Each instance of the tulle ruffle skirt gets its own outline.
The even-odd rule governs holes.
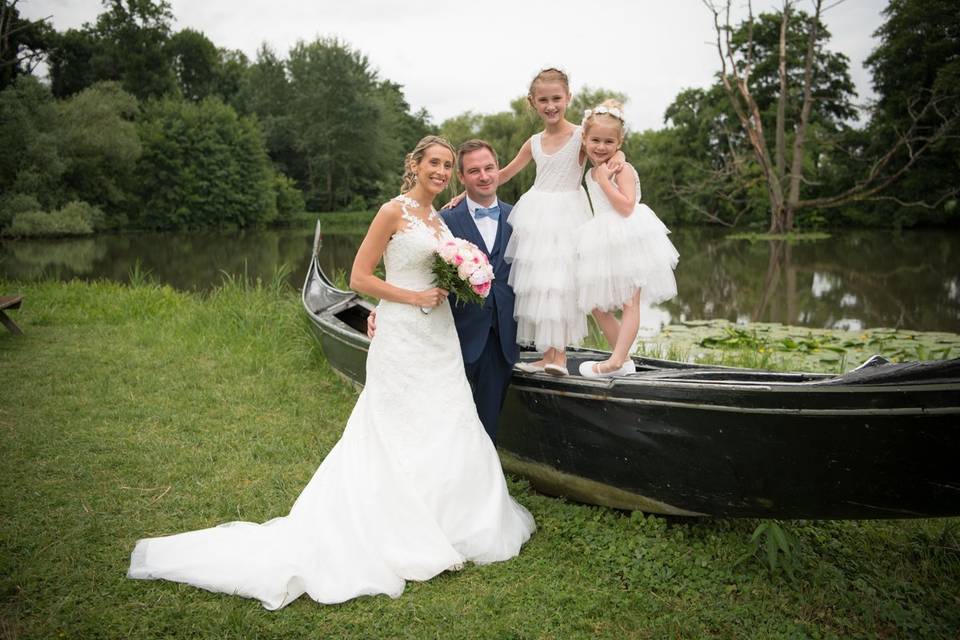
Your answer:
[[[578,230],[577,255],[577,269],[578,307],[581,313],[588,313],[595,308],[610,311],[621,308],[639,290],[641,303],[645,306],[673,298],[677,292],[676,283],[673,271],[678,262],[679,254],[668,237],[669,231],[649,207],[639,203],[628,218],[613,212],[603,211]]]
[[[553,192],[534,188],[523,195],[515,205],[508,219],[513,231],[505,253],[506,260],[511,263],[510,282],[516,298],[514,315],[518,323],[517,343],[543,350],[552,347],[561,349],[579,343],[587,333],[586,316],[578,309],[575,268],[577,231],[589,218],[589,203],[584,190]]]

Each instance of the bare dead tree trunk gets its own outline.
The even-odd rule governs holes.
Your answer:
[[[788,81],[786,65],[786,42],[791,4],[790,0],[784,0],[782,12],[779,39],[779,63],[778,67],[780,88],[780,94],[778,100],[775,135],[776,135],[775,148],[777,172],[781,180],[786,180],[786,146],[785,123],[788,94]]]
[[[789,173],[786,169],[786,133],[790,127],[786,115],[789,93],[787,67],[787,39],[794,0],[783,0],[778,56],[780,88],[777,107],[774,154],[771,158],[764,136],[759,109],[748,85],[753,64],[753,8],[748,0],[748,41],[743,58],[739,65],[732,46],[730,17],[732,0],[725,0],[721,6],[713,0],[701,0],[714,16],[717,52],[720,59],[722,84],[750,145],[753,157],[759,166],[769,199],[770,232],[776,234],[794,230],[796,211],[806,208],[831,208],[858,201],[895,198],[879,194],[908,172],[924,154],[941,142],[959,137],[960,115],[942,107],[953,97],[929,91],[914,97],[908,106],[911,122],[907,130],[899,131],[891,147],[869,167],[865,175],[852,186],[838,194],[803,200],[801,196],[806,138],[814,100],[813,87],[816,46],[822,13],[846,0],[837,0],[824,9],[823,0],[813,0],[815,11],[810,24],[804,66],[803,95],[799,121],[792,127],[795,132]],[[912,202],[907,204],[931,208],[960,194],[960,184],[934,202]],[[897,159],[905,155],[902,165]]]
[[[26,72],[31,74],[41,60],[42,56],[38,51],[27,50],[22,53],[11,45],[11,38],[14,34],[50,20],[52,16],[31,21],[25,20],[20,20],[21,25],[14,27],[14,21],[16,6],[19,0],[0,0],[0,69],[7,67],[16,67],[24,63],[26,64]]]
[[[784,195],[781,180],[767,147],[759,108],[749,89],[749,79],[752,66],[752,35],[753,21],[752,6],[749,0],[747,5],[749,10],[747,56],[742,72],[737,66],[731,41],[731,29],[730,20],[731,0],[726,0],[724,12],[724,25],[720,20],[720,10],[715,7],[710,0],[702,0],[714,16],[717,49],[721,64],[721,77],[722,83],[752,148],[765,180],[770,206],[771,223],[769,229],[771,233],[784,233]]]
[[[793,150],[788,197],[786,207],[786,231],[792,231],[794,227],[794,218],[800,196],[800,187],[803,171],[803,153],[805,142],[805,137],[813,102],[812,90],[813,74],[813,63],[822,7],[822,0],[815,0],[815,11],[810,27],[805,60],[804,75],[803,100],[799,124],[796,129]]]
[[[8,60],[8,51],[10,48],[10,37],[12,26],[13,16],[17,0],[12,0],[8,3],[7,0],[0,0],[0,66],[5,66],[8,64],[15,64],[17,57],[16,52],[12,52]]]

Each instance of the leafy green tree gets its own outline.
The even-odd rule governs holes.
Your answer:
[[[123,91],[116,82],[100,82],[57,104],[59,116],[58,138],[65,167],[62,177],[62,188],[66,199],[79,200],[98,206],[108,214],[107,220],[100,226],[115,227],[122,226],[135,203],[131,196],[134,180],[134,168],[142,150],[134,121],[139,106],[135,97]]]
[[[874,217],[900,225],[910,225],[918,223],[959,223],[960,217],[956,204],[960,191],[960,82],[960,14],[955,3],[948,0],[892,0],[883,12],[887,20],[874,34],[881,42],[865,63],[873,71],[873,83],[878,96],[869,127],[863,139],[861,163],[873,163],[895,144],[902,132],[916,129],[925,138],[910,150],[904,146],[896,150],[896,157],[887,170],[887,176],[897,172],[913,160],[912,166],[875,207]],[[931,143],[924,155],[914,159],[916,153],[929,139]]]
[[[9,226],[15,217],[19,214],[34,211],[41,211],[42,208],[38,200],[33,196],[28,194],[7,192],[0,194],[0,232]]]
[[[50,90],[31,75],[21,75],[8,87],[0,93],[0,178],[0,193],[9,196],[20,194],[32,197],[46,210],[62,203],[61,179],[65,168],[58,141],[58,117],[57,108]]]
[[[669,224],[688,223],[703,223],[702,214],[679,203],[675,191],[675,185],[686,183],[690,164],[682,154],[686,151],[682,145],[677,128],[664,128],[662,129],[628,133],[622,149],[627,159],[637,171],[641,185],[641,200],[652,208],[663,221]]]
[[[259,48],[254,62],[247,67],[233,102],[241,113],[255,115],[262,129],[270,157],[277,171],[293,179],[305,195],[309,209],[365,208],[397,193],[404,154],[424,135],[433,131],[427,112],[412,113],[399,84],[378,78],[365,56],[335,39],[321,39],[309,43],[299,42],[284,59],[265,43]]]
[[[220,54],[216,47],[203,33],[190,29],[184,29],[175,34],[166,42],[165,49],[173,69],[181,95],[187,100],[198,101],[213,94],[217,85],[220,63]]]
[[[112,80],[120,82],[124,89],[141,99],[163,96],[175,91],[176,79],[166,47],[170,37],[170,24],[173,17],[167,0],[103,0],[105,11],[99,15],[94,25],[87,24],[80,30],[69,30],[58,39],[50,54],[50,71],[52,88],[57,97],[67,97],[100,80]]]
[[[752,94],[761,110],[771,146],[776,129],[776,115],[781,89],[779,69],[779,41],[783,18],[782,12],[759,14],[751,25],[749,21],[740,25],[731,36],[735,54],[754,61],[750,75]],[[812,60],[811,89],[815,99],[811,104],[811,122],[821,122],[831,129],[837,129],[847,121],[856,120],[858,113],[854,103],[856,91],[849,73],[849,58],[842,53],[827,49],[832,35],[823,23],[818,20]],[[814,17],[803,11],[791,11],[785,26],[785,61],[786,83],[785,117],[787,122],[798,122],[803,104],[804,64]]]
[[[264,147],[262,135],[255,121],[237,115],[233,109],[213,97],[196,103],[167,98],[147,105],[139,129],[143,152],[137,167],[140,213],[134,223],[145,228],[168,229],[216,227],[243,227],[270,222],[276,215],[275,178]]]
[[[335,39],[320,39],[309,43],[299,42],[291,49],[287,65],[292,93],[290,115],[297,134],[294,145],[305,161],[306,174],[303,180],[308,205],[311,209],[334,210],[353,201],[356,196],[374,196],[380,191],[378,183],[394,159],[388,156],[381,139],[383,114],[382,103],[378,95],[378,79],[365,56]]]
[[[307,185],[309,172],[306,160],[296,144],[298,136],[292,113],[293,88],[287,75],[286,64],[269,45],[263,43],[258,50],[255,61],[248,68],[235,100],[238,110],[242,113],[256,116],[261,126],[269,155],[278,171],[292,178],[303,188]]]
[[[107,10],[97,18],[97,32],[110,45],[112,61],[119,70],[120,80],[124,89],[142,99],[164,96],[172,91],[175,85],[175,78],[166,49],[170,34],[170,24],[173,18],[169,3],[165,0],[103,0]]]
[[[241,113],[246,114],[240,107],[238,99],[246,80],[249,63],[247,56],[241,51],[219,48],[217,52],[218,60],[217,72],[214,80],[212,93],[222,98],[226,103],[231,105]]]
[[[275,222],[282,223],[290,220],[297,214],[305,211],[306,207],[302,192],[297,188],[295,182],[290,178],[279,173],[274,173],[274,189],[276,196],[276,202],[277,216]]]
[[[641,176],[645,200],[652,196],[651,189],[657,189],[659,202],[665,203],[657,211],[668,209],[675,211],[678,220],[693,222],[710,222],[730,226],[745,223],[763,226],[769,219],[769,205],[766,194],[760,183],[756,167],[747,161],[748,144],[735,129],[736,115],[732,113],[722,86],[718,83],[707,89],[688,89],[681,91],[665,112],[666,128],[647,138],[648,142],[657,142],[646,147],[644,156],[645,164],[660,177],[655,182]]]
[[[48,59],[51,88],[55,96],[59,98],[69,97],[98,81],[116,79],[116,74],[108,73],[110,62],[105,44],[89,25],[82,29],[70,29],[65,32],[56,34]]]
[[[413,148],[422,137],[433,132],[428,113],[424,110],[412,114],[400,85],[389,81],[382,81],[377,85],[375,93],[382,116],[380,122],[380,152],[384,157],[384,170],[372,186],[377,190],[370,189],[372,197],[366,196],[368,207],[397,195],[403,172],[402,160],[406,153]]]

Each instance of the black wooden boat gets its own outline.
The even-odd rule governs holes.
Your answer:
[[[837,519],[931,517],[960,515],[960,359],[895,364],[876,357],[853,372],[838,376],[702,366],[636,357],[636,374],[613,379],[559,378],[515,371],[502,416],[497,445],[505,471],[526,477],[540,492],[609,507],[683,516]],[[319,267],[320,224],[302,295],[304,306],[330,365],[354,385],[364,384],[367,347],[366,318],[373,306],[353,292],[338,289]],[[578,349],[569,351],[570,371],[576,371],[579,360],[605,358],[602,352]]]

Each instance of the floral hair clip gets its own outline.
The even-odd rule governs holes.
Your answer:
[[[604,105],[601,105],[591,109],[584,110],[583,123],[592,116],[595,115],[599,115],[608,114],[624,123],[624,118],[621,110],[616,107],[608,107]]]

